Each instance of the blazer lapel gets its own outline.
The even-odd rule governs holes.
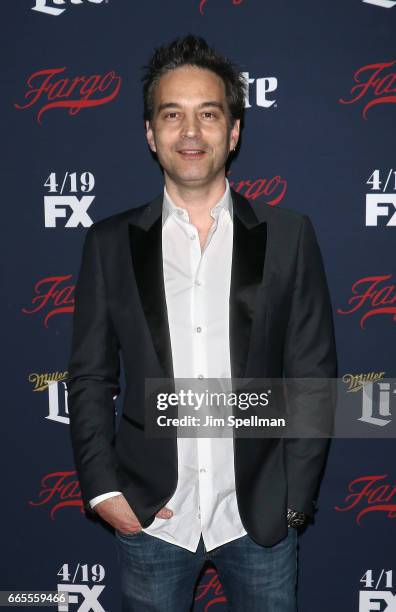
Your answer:
[[[135,276],[142,305],[155,349],[165,378],[174,378],[169,327],[164,283],[162,249],[162,204],[163,196],[161,195],[151,202],[137,219],[129,224],[130,245]]]
[[[233,203],[233,245],[231,279],[229,306],[229,322],[231,373],[233,378],[243,378],[247,364],[257,289],[262,281],[266,243],[266,223],[259,221],[248,201],[231,188]],[[165,377],[174,378],[169,327],[164,282],[162,252],[162,202],[163,198],[162,194],[149,203],[141,213],[129,222],[130,245],[135,276],[142,305],[155,349]]]
[[[231,190],[233,201],[233,247],[229,311],[231,378],[244,378],[248,358],[252,327],[254,316],[257,290],[262,280],[263,274],[267,235],[267,225],[265,221],[260,222],[246,198]]]

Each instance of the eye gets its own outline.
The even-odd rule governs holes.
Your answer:
[[[204,111],[203,114],[204,118],[207,119],[211,119],[216,117],[215,113],[214,113],[211,111]]]
[[[173,120],[177,118],[178,117],[178,113],[175,111],[170,111],[172,112],[168,112],[165,116],[165,119],[169,119]]]

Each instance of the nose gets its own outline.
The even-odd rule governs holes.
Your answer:
[[[190,115],[186,113],[181,128],[181,132],[183,137],[190,138],[195,138],[199,134],[200,130],[199,121],[195,115]]]

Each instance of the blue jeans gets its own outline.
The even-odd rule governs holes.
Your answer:
[[[189,612],[193,603],[194,587],[199,573],[205,561],[210,559],[215,565],[225,592],[229,610],[241,612],[296,612],[297,540],[297,530],[289,527],[287,536],[274,546],[266,547],[259,545],[246,535],[207,552],[201,537],[196,553],[194,553],[141,531],[135,534],[122,534],[116,531],[116,537],[121,565],[122,604],[122,612]]]

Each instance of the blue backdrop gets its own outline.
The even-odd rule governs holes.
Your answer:
[[[2,0],[1,7],[5,51],[2,57],[2,223],[6,383],[3,406],[3,473],[1,589],[68,590],[75,598],[68,609],[116,611],[120,609],[118,552],[111,532],[84,517],[69,439],[65,378],[70,349],[74,289],[85,231],[92,222],[147,201],[162,190],[162,176],[146,145],[142,118],[141,69],[156,46],[190,32],[199,35],[236,62],[249,78],[245,124],[240,151],[230,167],[229,180],[238,191],[266,206],[287,207],[311,216],[324,257],[334,310],[340,373],[348,390],[358,375],[381,378],[395,377],[396,290],[394,276],[396,185],[394,142],[396,90],[395,30],[396,2],[349,0],[145,0]],[[300,537],[299,603],[301,612],[392,610],[396,566],[394,550],[396,507],[394,439],[333,440],[314,523]],[[197,588],[195,610],[226,610],[226,598],[214,569],[208,568]],[[365,421],[367,432],[382,425]],[[395,400],[391,384],[390,411]]]

